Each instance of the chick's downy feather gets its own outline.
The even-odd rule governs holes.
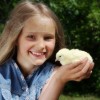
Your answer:
[[[66,48],[62,48],[64,49],[59,50],[56,55],[56,61],[61,61],[59,62],[63,65],[71,63],[84,59],[86,56],[92,63],[93,60],[89,53],[86,52],[78,49],[72,49],[70,50]]]

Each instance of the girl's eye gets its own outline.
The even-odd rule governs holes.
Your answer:
[[[46,37],[43,39],[48,41],[54,38],[50,36],[47,37]]]
[[[30,35],[26,37],[30,40],[35,40],[36,39],[34,35]]]

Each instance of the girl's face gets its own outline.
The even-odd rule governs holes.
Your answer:
[[[38,16],[40,15],[33,17],[32,17],[28,19],[25,23],[24,27],[20,35],[19,36],[17,43],[17,60],[20,65],[29,67],[29,66],[31,67],[39,65],[42,65],[52,54],[54,50],[55,46],[55,26],[53,21],[49,18],[42,16]]]

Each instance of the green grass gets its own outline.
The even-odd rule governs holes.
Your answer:
[[[71,96],[67,96],[61,95],[59,99],[60,100],[100,100],[100,98],[98,98],[94,96],[80,96],[76,97],[72,96],[71,98]]]

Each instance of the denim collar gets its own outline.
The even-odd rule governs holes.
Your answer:
[[[0,67],[0,72],[3,76],[5,79],[10,79],[11,81],[11,93],[17,95],[21,96],[23,92],[25,92],[22,88],[24,84],[25,86],[25,83],[28,87],[30,90],[31,91],[35,93],[36,93],[37,97],[39,96],[41,91],[47,80],[51,75],[53,71],[54,65],[50,63],[47,62],[45,63],[41,66],[34,72],[33,71],[32,76],[29,82],[30,85],[28,86],[28,84],[27,84],[25,78],[23,81],[21,78],[22,73],[21,73],[20,69],[19,69],[17,64],[16,63],[13,59],[9,59],[6,63],[0,66],[1,68]],[[35,89],[33,88],[34,86],[35,88]],[[34,91],[35,90],[37,91]]]

